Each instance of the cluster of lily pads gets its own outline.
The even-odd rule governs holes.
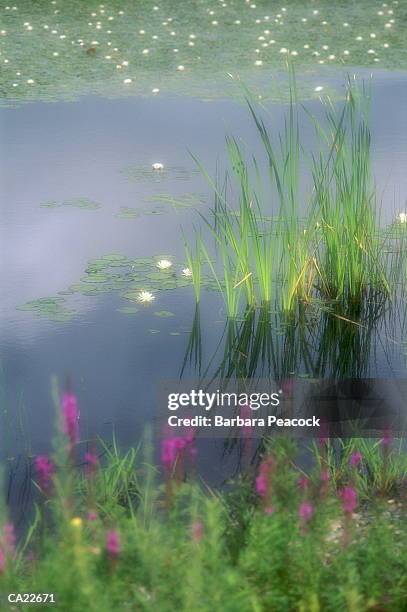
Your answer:
[[[95,296],[111,293],[116,293],[125,300],[129,302],[118,309],[122,313],[133,314],[138,311],[136,304],[148,305],[154,301],[158,292],[183,288],[192,285],[192,272],[188,267],[174,264],[173,259],[162,257],[131,258],[119,253],[111,253],[92,260],[88,264],[83,277],[76,283],[72,285],[55,297],[45,297],[30,301],[17,307],[19,310],[31,312],[57,322],[69,321],[77,312],[67,306],[67,298],[72,295]],[[212,289],[214,285],[212,278],[203,278],[203,284]],[[158,311],[157,316],[166,316],[167,311]]]

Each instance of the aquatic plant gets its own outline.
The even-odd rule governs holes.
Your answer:
[[[0,578],[5,592],[30,592],[41,587],[41,591],[58,593],[58,607],[71,610],[94,609],[105,611],[130,605],[148,610],[193,609],[212,610],[215,602],[227,601],[232,610],[253,610],[253,601],[260,610],[305,609],[311,600],[321,609],[345,609],[352,593],[358,592],[358,610],[366,612],[384,601],[396,612],[404,610],[407,566],[405,516],[405,498],[402,493],[390,499],[383,498],[381,492],[363,484],[364,471],[355,483],[342,482],[338,470],[342,464],[340,455],[336,455],[337,466],[333,464],[332,442],[326,440],[316,445],[315,464],[306,473],[296,466],[297,448],[289,439],[265,440],[256,477],[250,465],[246,473],[222,490],[213,490],[194,478],[191,471],[180,477],[174,469],[178,453],[190,448],[191,436],[168,437],[164,458],[165,485],[155,481],[157,468],[152,467],[150,443],[146,437],[143,457],[139,457],[140,449],[119,453],[115,439],[110,445],[99,440],[101,453],[92,450],[92,455],[103,457],[92,480],[70,460],[69,450],[56,439],[56,449],[50,460],[55,465],[53,494],[37,491],[46,502],[47,512],[35,512],[33,523],[17,545],[11,523],[5,522],[0,537]],[[357,448],[362,448],[367,475],[373,463],[383,461],[383,445],[375,439],[368,454],[359,439]],[[397,449],[392,439],[388,458],[397,453],[399,461],[395,479],[405,478],[406,450]],[[319,493],[321,453],[333,487],[322,497]],[[347,470],[354,445],[341,454]],[[354,513],[359,496],[363,498],[356,517]],[[70,482],[69,489],[63,483],[67,469]],[[168,499],[168,482],[175,484]]]
[[[368,118],[369,94],[366,87],[349,82],[345,100],[340,106],[326,100],[326,122],[320,123],[306,110],[305,117],[315,128],[318,144],[309,161],[302,147],[295,75],[290,67],[290,102],[283,132],[277,136],[272,134],[249,91],[247,102],[262,145],[263,159],[252,157],[249,163],[237,138],[227,137],[226,142],[230,169],[222,186],[218,179],[214,181],[198,161],[198,165],[212,187],[214,195],[214,205],[209,215],[200,215],[214,242],[214,248],[200,235],[200,244],[216,283],[223,295],[228,316],[235,317],[240,313],[241,300],[244,296],[243,310],[271,303],[283,312],[293,314],[298,310],[299,304],[317,304],[321,310],[338,308],[338,318],[358,322],[348,312],[358,304],[363,308],[383,305],[389,295],[393,295],[405,264],[403,247],[389,250],[389,237],[381,232],[377,201],[371,174],[369,122]],[[311,194],[299,193],[299,165],[308,167],[312,185]]]

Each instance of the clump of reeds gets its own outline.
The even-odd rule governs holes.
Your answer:
[[[394,287],[394,266],[390,265],[384,246],[374,185],[371,173],[371,141],[368,116],[369,98],[367,90],[349,82],[345,102],[335,105],[328,100],[325,123],[318,122],[307,112],[303,113],[316,129],[319,143],[308,167],[313,186],[308,195],[299,189],[300,166],[306,166],[308,157],[302,146],[299,124],[299,111],[294,78],[291,74],[291,95],[283,132],[273,136],[252,100],[248,99],[248,105],[260,138],[264,154],[262,161],[253,156],[249,162],[237,138],[227,137],[227,149],[230,168],[223,188],[210,180],[215,194],[215,205],[208,216],[201,215],[215,246],[212,250],[207,239],[199,237],[202,251],[224,299],[228,316],[235,317],[243,309],[273,304],[283,312],[294,313],[299,300],[308,303],[317,300],[334,301],[346,306],[361,301],[373,293],[388,296]],[[393,258],[400,269],[400,258]]]

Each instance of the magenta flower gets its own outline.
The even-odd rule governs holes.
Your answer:
[[[350,514],[356,509],[358,503],[357,492],[354,488],[350,486],[346,486],[341,490],[339,494],[342,501],[342,508],[345,513]]]
[[[62,397],[62,409],[63,431],[68,438],[71,446],[74,446],[79,440],[79,411],[76,396],[72,393],[65,392]]]
[[[250,419],[252,415],[252,411],[248,405],[243,405],[240,409],[240,414],[241,418],[246,419]],[[251,438],[252,429],[253,429],[251,425],[246,425],[245,423],[242,427],[242,432],[244,440],[245,439]]]
[[[193,432],[190,432],[184,436],[170,437],[164,439],[161,444],[161,461],[165,469],[172,471],[178,460],[183,454],[187,450],[192,457],[196,454],[196,450],[193,445],[195,437]]]
[[[298,511],[298,515],[302,523],[306,523],[310,521],[314,513],[314,508],[311,502],[307,501],[305,501],[300,504]]]
[[[274,461],[272,457],[268,457],[260,463],[258,476],[256,477],[255,484],[256,490],[259,496],[265,498],[269,492],[270,484],[270,479],[271,473],[274,467]]]
[[[198,543],[202,539],[204,526],[202,522],[200,521],[195,521],[192,525],[192,538],[194,542]]]
[[[109,530],[106,535],[106,550],[108,554],[111,559],[116,559],[121,551],[120,534],[115,530]]]
[[[5,569],[6,569],[6,557],[4,552],[2,548],[0,546],[0,574],[4,573]]]
[[[383,436],[380,441],[382,446],[386,449],[391,445],[393,440],[393,436],[391,431],[389,427],[383,432]]]
[[[298,486],[300,490],[305,491],[308,489],[310,482],[309,478],[307,476],[303,475],[301,475],[298,480],[297,483]]]
[[[98,515],[97,513],[93,511],[89,511],[87,515],[87,520],[91,522],[96,521],[98,519]]]
[[[351,454],[349,461],[350,466],[356,468],[361,463],[362,459],[362,454],[358,451],[356,451]]]
[[[54,473],[55,469],[54,465],[50,459],[47,455],[40,455],[35,458],[34,463],[36,472],[38,479],[38,483],[41,489],[44,493],[48,493],[52,486],[52,477]]]
[[[4,552],[10,556],[14,555],[16,538],[13,524],[10,522],[6,522],[3,527],[3,538]]]
[[[97,470],[98,464],[99,463],[98,458],[96,454],[92,452],[86,452],[84,456],[85,464],[85,473],[88,478],[89,478],[93,477]]]
[[[255,486],[256,484],[256,490],[259,495],[259,496],[264,497],[266,496],[268,487],[268,481],[266,476],[264,475],[260,475],[256,477]]]
[[[320,473],[320,478],[323,483],[325,483],[329,482],[330,478],[330,474],[328,469],[322,469]]]

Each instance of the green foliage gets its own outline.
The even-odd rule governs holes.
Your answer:
[[[0,580],[2,592],[55,592],[59,610],[139,610],[167,612],[174,610],[279,611],[283,610],[360,612],[379,609],[403,612],[407,592],[407,563],[405,493],[394,485],[406,481],[406,455],[401,447],[384,448],[377,440],[356,440],[314,446],[314,467],[310,467],[308,487],[299,488],[298,479],[302,473],[295,465],[298,448],[288,439],[266,440],[263,456],[273,459],[273,469],[268,482],[273,510],[268,512],[254,487],[255,465],[249,464],[246,472],[222,492],[211,491],[188,478],[176,479],[167,473],[165,483],[151,464],[153,449],[148,435],[142,448],[120,453],[114,441],[112,445],[101,444],[100,465],[93,475],[86,475],[72,465],[73,449],[68,450],[64,436],[58,436],[54,460],[57,464],[53,493],[39,495],[36,518],[27,538],[14,556],[8,556]],[[355,486],[359,494],[359,506],[351,516],[343,512],[336,490],[345,484]],[[106,534],[113,529],[120,535],[120,550],[113,557],[106,548]],[[305,522],[299,517],[299,505],[306,500],[313,505],[313,515]],[[329,466],[331,485],[323,492],[320,479],[320,465]],[[385,481],[393,486],[383,491],[378,475],[386,465],[392,466]],[[363,453],[360,465],[351,467],[349,460],[355,449]],[[390,492],[395,495],[391,500],[386,495]],[[96,513],[91,521],[89,511]]]

